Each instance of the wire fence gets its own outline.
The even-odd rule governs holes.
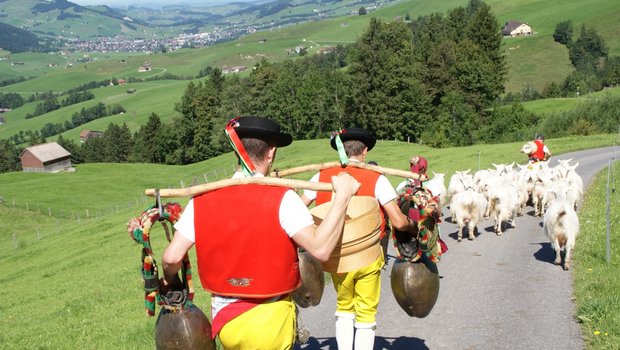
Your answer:
[[[31,243],[39,241],[47,236],[62,233],[64,229],[70,229],[76,226],[98,221],[134,209],[143,211],[150,203],[154,204],[155,199],[140,193],[140,196],[114,204],[106,208],[85,208],[78,210],[63,209],[44,204],[12,198],[0,197],[0,206],[42,215],[48,219],[41,223],[33,222],[21,224],[19,228],[9,229],[11,245],[16,250],[24,247]],[[193,176],[188,186],[193,186],[216,181],[229,177],[235,172],[236,166],[228,168],[221,168],[212,170],[200,176]],[[167,188],[185,188],[186,184],[183,180],[179,180],[178,187],[169,184]]]

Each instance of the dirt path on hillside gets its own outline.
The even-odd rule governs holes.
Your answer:
[[[444,209],[444,221],[441,225],[442,238],[450,248],[438,265],[440,277],[440,293],[434,308],[425,319],[411,318],[398,306],[391,292],[389,277],[393,262],[394,252],[392,246],[388,251],[391,257],[382,279],[381,299],[378,312],[375,349],[407,350],[418,349],[448,349],[452,350],[493,349],[548,349],[581,350],[584,346],[579,325],[574,318],[575,308],[572,298],[572,274],[553,264],[554,252],[542,231],[542,219],[533,216],[533,207],[527,207],[525,215],[516,219],[516,228],[507,228],[502,237],[493,233],[493,222],[487,220],[478,226],[479,236],[473,241],[456,242],[457,226],[449,222],[449,211]],[[335,296],[334,287],[330,284],[325,287],[322,302],[316,307],[300,310],[301,323],[312,334],[309,342],[296,348],[305,350],[324,349],[337,349],[334,324]],[[576,152],[555,157],[550,165],[556,165],[558,159],[572,159],[571,164],[579,163],[577,171],[583,178],[586,190],[597,172],[608,165],[609,159],[616,155],[612,147]],[[580,248],[578,239],[575,250]]]

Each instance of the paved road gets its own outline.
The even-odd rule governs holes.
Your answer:
[[[542,220],[533,216],[533,207],[527,207],[525,215],[516,219],[516,228],[507,228],[502,237],[493,233],[493,222],[487,220],[478,226],[479,236],[473,241],[456,242],[457,227],[446,219],[441,226],[442,237],[449,247],[438,266],[440,275],[440,290],[437,302],[429,315],[422,319],[409,317],[399,306],[392,295],[389,279],[393,258],[391,258],[382,279],[381,299],[378,311],[375,349],[409,350],[416,349],[449,349],[454,350],[495,349],[551,349],[576,350],[585,349],[579,326],[573,317],[575,308],[572,297],[572,274],[553,264],[555,256],[550,244],[542,231]],[[311,334],[309,342],[297,348],[306,350],[323,349],[337,349],[334,333],[335,292],[331,284],[326,286],[321,304],[312,308],[300,309],[300,321]],[[570,163],[580,162],[577,170],[587,187],[597,172],[604,168],[620,149],[602,148],[557,156],[550,165],[555,165],[558,159],[573,159]],[[449,219],[449,212],[444,209],[444,218]],[[393,257],[395,252],[390,246],[389,254]]]

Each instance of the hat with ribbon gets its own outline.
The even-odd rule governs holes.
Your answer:
[[[243,116],[233,119],[231,122],[235,121],[237,125],[233,126],[239,138],[245,138],[247,137],[260,139],[275,142],[276,147],[284,147],[290,145],[292,142],[292,135],[282,132],[278,123],[270,119],[256,116]]]
[[[278,147],[285,147],[292,143],[292,135],[280,131],[280,125],[276,122],[266,118],[254,116],[236,117],[228,122],[225,129],[226,134],[235,152],[239,157],[242,171],[247,176],[253,175],[256,171],[255,167],[241,142],[241,138],[254,138],[263,140],[269,142],[273,142]]]
[[[336,133],[340,138],[341,141],[344,142],[351,140],[355,140],[360,141],[367,147],[369,151],[375,146],[376,140],[368,131],[362,128],[356,127],[349,128],[343,129]],[[337,151],[336,137],[332,137],[330,141],[331,147]]]

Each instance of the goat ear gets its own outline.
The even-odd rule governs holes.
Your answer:
[[[573,170],[576,169],[579,164],[579,162],[577,162],[572,168]]]
[[[472,170],[470,169],[472,168],[468,169],[464,171],[463,172],[464,175],[470,174],[468,173]]]

